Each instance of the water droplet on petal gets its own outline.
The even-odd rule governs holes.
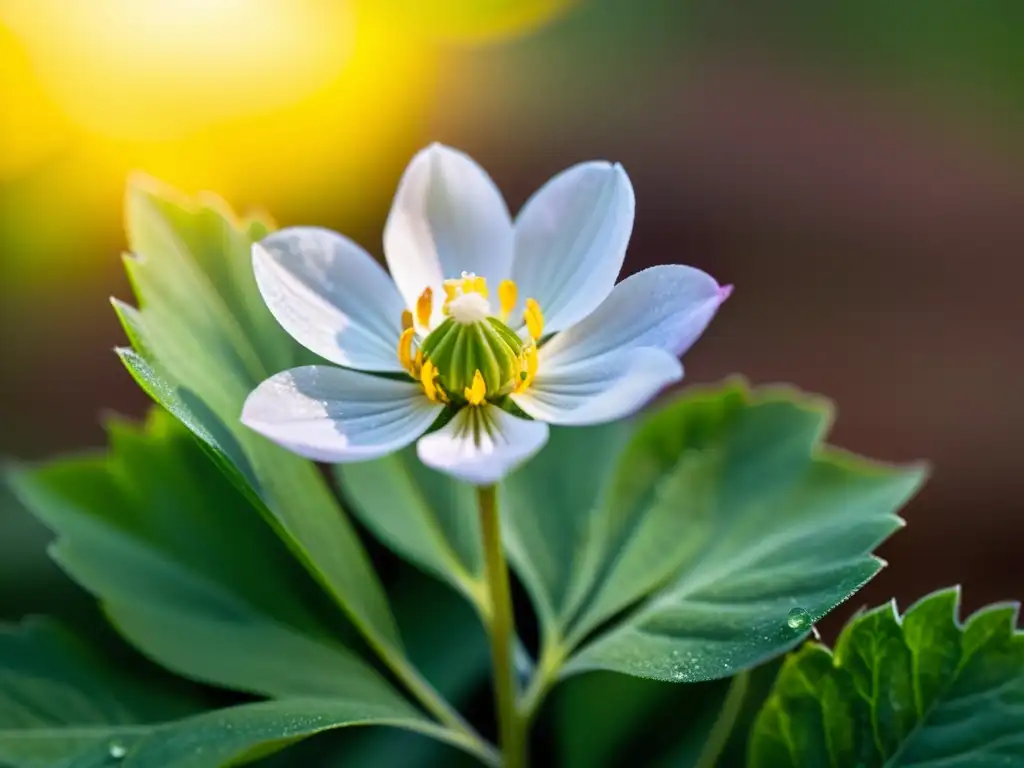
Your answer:
[[[808,612],[804,609],[800,607],[796,607],[789,611],[787,618],[787,624],[791,629],[798,630],[805,630],[811,623],[811,618]]]
[[[127,750],[123,743],[119,741],[112,741],[108,747],[108,753],[110,757],[116,760],[120,760],[126,756]]]

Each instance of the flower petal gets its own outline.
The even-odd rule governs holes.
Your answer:
[[[400,182],[384,232],[384,249],[391,273],[408,306],[412,308],[426,287],[433,288],[435,310],[439,310],[444,297],[440,287],[444,279],[459,277],[463,271],[486,277],[493,291],[510,273],[513,235],[510,215],[500,192],[485,171],[464,153],[435,143],[414,157]]]
[[[394,285],[380,264],[355,243],[336,233],[321,228],[297,227],[285,229],[271,235],[253,246],[253,267],[259,289],[270,311],[287,332],[305,347],[332,362],[356,369],[374,371],[402,371],[396,352],[404,303]]]
[[[579,426],[609,422],[635,413],[665,387],[683,378],[683,368],[678,359],[664,350],[648,347],[625,350],[619,353],[603,355],[592,360],[562,367],[541,365],[536,378],[525,392],[511,395],[514,402],[533,418],[554,424]]]
[[[701,270],[681,265],[662,265],[645,270],[631,276],[616,286],[604,302],[580,323],[557,335],[541,348],[542,365],[566,366],[630,348],[655,347],[679,356],[696,341],[730,291],[730,287],[720,287],[716,281]]]
[[[420,439],[417,445],[417,451],[422,463],[465,482],[477,485],[488,485],[496,483],[536,453],[547,440],[549,431],[546,423],[518,418],[490,404],[478,407],[463,407],[445,427]]]
[[[241,419],[244,424],[293,452],[314,460],[333,463],[367,460],[388,454],[410,444],[433,423],[444,406],[427,400],[420,385],[328,366],[306,366],[282,372],[261,383],[245,402]]]
[[[553,332],[568,328],[590,314],[610,293],[620,272],[633,226],[635,203],[633,188],[623,167],[605,162],[589,162],[574,166],[552,178],[525,205],[515,221],[515,252],[511,277],[518,285],[520,299],[535,298],[544,312],[546,329]]]

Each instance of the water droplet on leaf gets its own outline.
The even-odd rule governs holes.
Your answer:
[[[806,629],[811,623],[811,618],[808,612],[804,609],[800,607],[796,607],[789,611],[787,618],[787,624],[791,629],[798,630]]]
[[[123,743],[119,741],[112,741],[108,747],[108,753],[110,757],[116,760],[120,760],[126,756],[127,750]]]

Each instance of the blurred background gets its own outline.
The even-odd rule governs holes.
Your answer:
[[[103,445],[101,418],[109,410],[140,416],[148,404],[110,350],[125,340],[106,299],[131,296],[120,262],[124,180],[139,168],[189,192],[213,189],[238,209],[264,208],[281,224],[320,224],[347,233],[380,255],[380,233],[399,174],[415,151],[435,139],[462,148],[489,169],[515,210],[548,176],[577,161],[601,157],[624,163],[636,188],[639,208],[626,272],[663,262],[693,263],[738,289],[686,362],[690,382],[710,382],[738,371],[756,383],[787,381],[834,398],[840,408],[832,442],[892,462],[930,459],[935,476],[904,513],[910,525],[882,549],[891,566],[835,617],[894,595],[904,604],[937,587],[963,582],[967,606],[1024,596],[1024,469],[1018,440],[1024,429],[1024,140],[1024,2],[748,3],[665,0],[0,0],[0,456],[30,459]],[[7,498],[0,498],[0,618],[73,610],[72,589],[44,557],[46,534]]]

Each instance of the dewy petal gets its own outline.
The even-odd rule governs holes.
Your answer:
[[[671,353],[655,348],[635,348],[562,367],[542,364],[535,380],[525,392],[511,395],[513,401],[533,418],[554,424],[575,426],[604,423],[628,416],[641,408],[666,386],[680,380],[683,375],[682,364]]]
[[[490,404],[477,407],[463,407],[445,427],[420,439],[417,445],[417,452],[423,463],[458,479],[476,485],[488,485],[496,483],[538,451],[548,439],[549,429],[545,423],[518,418]]]
[[[443,304],[444,294],[440,287],[443,279],[458,278],[464,270],[485,277],[493,290],[510,275],[513,233],[510,215],[500,192],[485,171],[464,153],[436,144],[414,156],[400,183],[384,231],[384,249],[391,273],[408,306],[412,309],[426,287],[432,287],[435,311]]]
[[[567,366],[630,348],[654,347],[678,356],[684,353],[701,334],[730,290],[719,286],[713,278],[698,269],[680,265],[663,265],[650,268],[631,276],[616,286],[606,300],[582,322],[557,335],[541,348],[542,370],[544,366]]]
[[[253,246],[253,264],[256,280],[264,300],[275,318],[299,343],[331,362],[362,370],[388,372],[402,370],[396,354],[404,302],[382,266],[360,247],[341,235],[321,228],[296,227],[285,229],[271,235]]]
[[[634,222],[635,198],[630,181],[623,167],[605,162],[589,162],[574,166],[551,179],[525,205],[515,221],[515,252],[511,276],[518,286],[521,301],[531,297],[537,300],[544,312],[546,327],[549,332],[568,328],[590,314],[610,293],[621,269]]]
[[[282,372],[261,383],[245,402],[241,419],[244,424],[293,452],[314,460],[333,463],[367,460],[385,455],[410,444],[433,423],[444,406],[429,401],[418,384],[386,378],[328,366],[306,366]]]

